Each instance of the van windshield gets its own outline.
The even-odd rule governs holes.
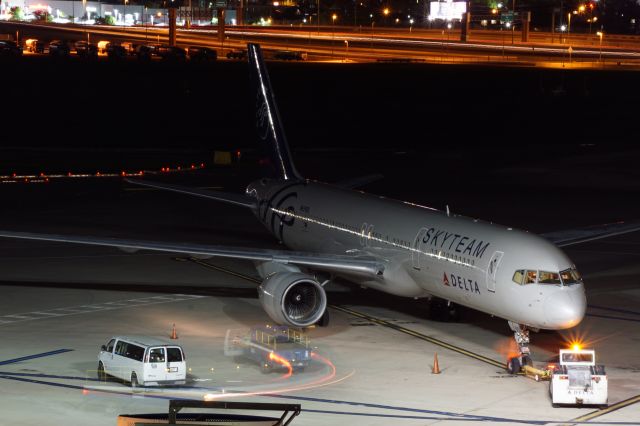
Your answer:
[[[174,347],[170,347],[168,348],[167,349],[167,361],[170,362],[181,362],[183,361],[182,357],[182,353],[180,349],[181,348]]]

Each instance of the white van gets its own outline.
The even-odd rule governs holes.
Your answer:
[[[158,339],[144,336],[115,336],[106,345],[102,345],[99,356],[98,375],[99,380],[106,380],[107,376],[112,376],[130,382],[133,389],[139,386],[174,384],[186,384],[186,361],[183,349],[178,345]]]

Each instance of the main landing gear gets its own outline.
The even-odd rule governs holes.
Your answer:
[[[446,322],[458,322],[460,319],[460,314],[458,309],[456,305],[452,302],[445,300],[437,298],[432,298],[429,302],[429,315],[430,319],[437,321]]]
[[[514,333],[514,337],[519,349],[520,355],[508,359],[507,364],[507,369],[510,374],[518,374],[524,365],[532,366],[532,361],[530,355],[529,342],[530,344],[529,331],[530,331],[527,326],[509,321],[509,326]]]

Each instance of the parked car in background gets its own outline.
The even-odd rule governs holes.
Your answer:
[[[156,45],[146,44],[143,44],[136,46],[135,53],[138,59],[141,60],[146,61],[150,61],[156,49]]]
[[[28,52],[35,53],[44,53],[45,47],[45,45],[43,41],[37,39],[31,38],[32,39],[27,39],[25,42],[25,46]]]
[[[186,61],[186,50],[178,46],[160,45],[155,50],[155,54],[162,58],[163,60],[168,61]]]
[[[94,44],[82,40],[75,43],[75,47],[76,53],[79,57],[88,58],[97,58],[98,54],[98,47]]]
[[[273,57],[274,59],[285,60],[307,60],[307,54],[306,52],[287,50],[280,50],[274,52]]]
[[[125,48],[116,42],[109,42],[106,46],[106,52],[109,59],[122,59],[127,56],[127,52]]]
[[[56,57],[68,57],[71,52],[71,43],[67,40],[54,40],[49,43],[49,55]]]
[[[247,58],[247,50],[233,50],[229,52],[228,51],[227,55],[227,59],[232,59],[243,60]]]
[[[106,53],[106,49],[110,42],[111,41],[104,40],[100,40],[97,45],[99,53]]]
[[[200,62],[212,62],[217,60],[217,51],[206,47],[192,46],[188,48],[188,56],[191,61]]]
[[[5,57],[20,57],[23,53],[22,49],[18,46],[16,42],[7,40],[2,40],[0,43],[0,56]]]

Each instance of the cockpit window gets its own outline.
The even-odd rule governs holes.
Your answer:
[[[574,268],[571,268],[560,272],[560,274],[563,284],[566,285],[582,283],[582,279],[578,271]]]
[[[555,272],[541,271],[539,273],[538,282],[541,284],[551,284],[560,285],[561,283],[559,274]]]
[[[536,283],[537,275],[537,271],[535,270],[528,270],[526,271],[525,280],[525,284],[531,284]]]
[[[521,285],[523,282],[524,274],[524,270],[516,270],[513,276],[512,280],[516,283]]]

